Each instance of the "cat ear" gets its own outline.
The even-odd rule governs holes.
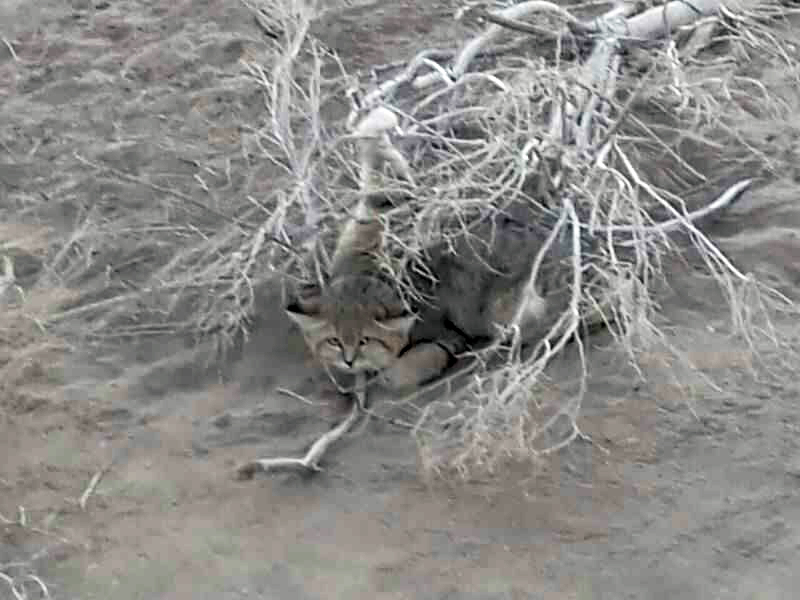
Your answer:
[[[299,326],[304,333],[309,333],[319,329],[326,324],[326,320],[319,316],[322,302],[322,292],[319,286],[312,284],[306,284],[298,287],[294,300],[286,309],[286,313],[289,318]]]
[[[314,315],[320,313],[322,302],[322,287],[315,283],[304,283],[297,286],[294,291],[291,303],[287,310],[305,315]]]
[[[299,305],[295,304],[287,308],[285,312],[290,319],[297,324],[304,333],[309,333],[320,329],[326,325],[327,321],[318,315],[305,313]]]
[[[384,329],[407,336],[417,319],[416,315],[412,314],[405,316],[378,321],[377,325]]]
[[[412,194],[405,190],[383,190],[381,191],[372,191],[368,192],[364,201],[366,206],[371,209],[378,212],[383,213],[395,207],[408,204],[413,198]]]

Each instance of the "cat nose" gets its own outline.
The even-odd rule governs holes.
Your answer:
[[[352,367],[355,359],[355,352],[349,352],[345,350],[344,352],[343,350],[343,360],[345,364],[349,367]]]

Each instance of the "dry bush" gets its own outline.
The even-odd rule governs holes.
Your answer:
[[[63,289],[36,285],[43,272],[43,261],[51,242],[49,232],[43,228],[21,224],[6,223],[0,227],[0,261],[3,265],[0,280],[0,410],[14,412],[27,410],[39,402],[52,400],[62,381],[62,356],[68,347],[66,342],[48,330],[45,324],[50,316],[74,298],[75,294]]]
[[[74,298],[46,318],[46,327],[70,339],[113,344],[149,336],[169,335],[212,340],[223,351],[248,333],[259,292],[283,283],[287,277],[298,277],[301,253],[320,228],[321,212],[313,210],[318,197],[313,188],[319,156],[330,140],[319,117],[325,111],[324,102],[336,99],[341,91],[341,80],[325,81],[321,71],[329,56],[304,35],[312,14],[292,5],[265,12],[280,31],[285,24],[286,37],[261,53],[255,50],[241,64],[241,73],[223,80],[225,94],[266,102],[263,120],[236,123],[243,132],[240,161],[262,170],[258,176],[267,180],[269,191],[262,196],[219,192],[202,180],[230,178],[225,161],[198,165],[198,194],[161,182],[169,179],[124,172],[77,155],[80,171],[71,174],[59,199],[60,210],[73,216],[72,234],[51,247],[47,283],[76,291]],[[97,200],[87,209],[82,198],[88,184],[93,195],[110,198],[111,202]],[[300,52],[312,54],[311,60],[297,60]],[[96,193],[93,188],[113,190],[111,194]]]
[[[573,257],[574,291],[581,288],[581,275],[590,272],[612,290],[607,320],[618,347],[644,379],[638,358],[647,352],[664,352],[671,363],[686,364],[686,354],[664,335],[655,289],[670,278],[664,264],[680,250],[672,239],[652,231],[653,223],[684,216],[698,206],[687,201],[720,192],[720,182],[731,183],[739,172],[771,177],[779,167],[754,141],[744,136],[739,126],[742,116],[784,120],[790,106],[734,62],[682,64],[674,46],[647,50],[648,70],[641,81],[627,84],[645,88],[626,92],[621,78],[615,96],[624,100],[598,116],[595,134],[601,143],[579,139],[566,147],[550,139],[559,156],[547,168],[563,180],[550,206],[562,204],[563,227],[587,225],[603,242],[601,256],[581,257],[577,241]],[[476,372],[468,389],[422,408],[417,430],[424,467],[442,474],[453,469],[464,476],[492,468],[504,458],[525,460],[555,451],[582,435],[576,423],[586,389],[587,359],[578,331],[581,303],[597,306],[598,298],[584,292],[562,314],[561,332],[553,346],[543,346],[528,359],[511,358],[498,368]],[[481,128],[499,146],[510,149],[507,155],[498,157],[497,168],[506,167],[500,178],[482,174],[480,182],[496,198],[507,199],[514,188],[503,184],[524,181],[525,174],[513,169],[520,148],[534,140],[546,148],[548,132],[541,129],[549,116],[536,109],[549,101],[551,106],[575,88],[568,69],[522,60],[523,65],[506,73],[492,72],[507,86],[497,96],[503,114]],[[773,322],[776,313],[796,313],[795,303],[748,273],[744,273],[698,228],[685,222],[689,244],[704,263],[706,274],[716,279],[731,310],[731,340],[759,356],[765,343],[781,352],[787,348]],[[776,45],[776,31],[747,18],[739,18],[736,31],[728,30],[720,55],[757,51],[762,45],[769,46],[770,60],[780,60],[796,73],[799,62],[782,50],[791,47],[786,38]],[[581,370],[574,385],[547,381],[547,366],[568,341],[574,341]],[[490,105],[470,116],[497,115],[497,107]],[[484,97],[466,102],[473,107],[485,102]],[[465,181],[461,172],[452,181]],[[455,201],[447,210],[457,210]]]
[[[384,102],[400,116],[402,134],[397,142],[412,163],[416,189],[425,190],[389,213],[390,248],[399,259],[388,266],[402,283],[405,269],[431,244],[467,230],[472,216],[505,209],[516,200],[539,206],[543,220],[552,223],[551,235],[572,236],[572,299],[539,347],[524,356],[512,348],[500,364],[487,351],[479,354],[468,385],[438,401],[416,404],[417,395],[393,402],[416,414],[416,431],[425,468],[441,473],[454,469],[463,475],[491,467],[501,458],[527,459],[557,450],[581,435],[576,423],[586,389],[587,359],[580,333],[582,315],[598,310],[632,366],[644,377],[637,359],[646,352],[666,352],[670,362],[685,363],[685,352],[668,339],[658,316],[657,285],[670,280],[664,264],[681,249],[660,224],[673,221],[688,232],[685,236],[723,292],[731,311],[733,339],[756,354],[765,342],[782,347],[772,320],[776,312],[796,310],[792,301],[741,270],[687,217],[744,171],[753,176],[771,176],[779,166],[738,126],[743,116],[782,120],[790,106],[741,66],[725,57],[759,52],[796,70],[798,62],[788,54],[789,43],[777,39],[774,19],[768,28],[760,16],[728,14],[712,23],[722,31],[685,56],[675,41],[638,49],[626,60],[645,63],[638,77],[610,77],[603,88],[588,89],[582,68],[563,61],[557,44],[539,47],[533,56],[502,55],[459,77],[421,53],[407,69],[371,93],[355,97],[355,117]],[[335,146],[326,180],[309,177],[320,200],[295,204],[316,218],[321,208],[336,213],[353,182],[352,161]],[[573,341],[582,370],[571,390],[547,394],[547,367]],[[600,241],[598,253],[583,257],[580,236],[587,230]],[[426,80],[447,79],[447,85],[426,86]],[[716,47],[695,57],[708,44]],[[312,119],[306,132],[319,126]],[[318,270],[326,267],[324,253]],[[571,128],[561,123],[576,120]]]
[[[739,172],[767,177],[780,166],[736,124],[744,114],[777,120],[786,116],[789,106],[752,74],[755,63],[797,70],[798,60],[780,7],[756,15],[728,13],[711,20],[713,36],[698,41],[686,31],[671,41],[640,45],[610,60],[624,66],[625,76],[585,79],[593,56],[589,48],[555,37],[520,50],[519,34],[506,31],[465,67],[462,61],[448,66],[442,52],[422,52],[407,65],[384,69],[376,91],[365,92],[358,77],[348,74],[337,58],[307,35],[316,10],[314,3],[256,0],[248,3],[265,29],[279,34],[269,50],[242,61],[242,73],[228,83],[232,90],[259,88],[266,104],[262,121],[244,124],[243,150],[252,162],[270,165],[271,189],[261,197],[221,197],[213,208],[172,190],[151,186],[181,208],[119,207],[114,214],[82,214],[72,237],[51,257],[49,275],[82,294],[44,320],[54,332],[108,338],[182,333],[213,337],[222,350],[248,331],[261,289],[317,280],[327,267],[330,245],[355,198],[360,175],[349,123],[324,120],[326,115],[339,113],[349,91],[358,117],[383,102],[400,116],[402,135],[395,142],[413,166],[417,194],[389,213],[391,268],[401,283],[406,269],[434,242],[461,231],[474,215],[500,211],[516,200],[536,207],[550,226],[551,242],[561,235],[571,247],[571,297],[547,338],[529,355],[512,348],[500,365],[490,351],[479,356],[467,387],[445,399],[419,408],[409,399],[404,403],[416,412],[417,434],[431,470],[467,472],[490,465],[499,456],[531,457],[558,448],[581,434],[575,423],[586,387],[583,375],[573,394],[541,394],[550,360],[573,341],[585,375],[587,359],[579,335],[582,315],[598,311],[633,366],[643,351],[662,345],[679,357],[662,333],[655,287],[668,278],[664,261],[679,249],[658,224],[671,220],[683,226],[686,237],[727,296],[735,336],[755,351],[763,338],[775,342],[778,336],[770,320],[775,310],[794,310],[789,300],[742,271],[686,217],[706,198],[732,182]],[[130,265],[124,277],[111,277],[90,260],[96,250],[115,256],[114,264]],[[588,233],[598,239],[598,252],[584,256],[580,238]],[[564,420],[563,435],[543,442]],[[547,9],[562,23],[564,13]]]
[[[48,332],[42,325],[49,315],[59,309],[60,305],[71,298],[70,293],[64,292],[58,297],[54,297],[53,291],[38,291],[16,305],[6,306],[0,319],[0,391],[3,407],[30,401],[31,395],[46,394],[51,398],[55,387],[61,383],[61,367],[63,354],[68,348],[66,343]]]
[[[22,286],[41,275],[41,257],[46,253],[48,236],[45,230],[20,224],[5,224],[0,227],[0,262],[2,269],[0,276],[0,436],[4,435],[3,430],[16,414],[29,412],[57,401],[63,379],[62,361],[67,344],[47,330],[43,322],[73,296],[64,290],[44,289],[26,289]],[[17,560],[11,563],[0,563],[0,596],[6,593],[18,600],[50,597],[48,587],[33,569],[32,561]],[[12,522],[0,513],[0,528],[18,527],[23,531],[26,525],[23,514],[19,522]],[[14,264],[19,264],[21,272],[19,278]]]
[[[34,598],[47,599],[51,597],[49,589],[43,580],[34,573],[28,572],[19,565],[15,564],[8,566],[8,569],[4,569],[5,565],[0,565],[0,585],[4,586],[11,593],[10,597],[16,600],[33,600]],[[14,577],[5,571],[15,572]]]

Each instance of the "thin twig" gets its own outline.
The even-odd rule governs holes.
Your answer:
[[[484,9],[475,9],[475,16],[500,26],[523,33],[542,36],[550,39],[554,39],[563,35],[563,31],[555,31],[522,22],[518,20],[504,17],[500,14],[496,14]],[[576,19],[567,21],[572,33],[582,35],[593,33],[595,31],[589,26],[585,25]]]
[[[9,51],[13,60],[18,61],[19,59],[13,46],[10,41],[6,38],[2,36],[2,41]]]
[[[237,473],[239,479],[251,479],[257,472],[274,473],[285,471],[293,471],[316,472],[322,470],[319,465],[319,461],[330,445],[342,437],[352,426],[361,414],[358,402],[353,402],[351,411],[347,418],[333,429],[327,432],[315,441],[304,457],[300,458],[285,458],[257,459],[239,467]]]
[[[753,181],[752,179],[744,179],[730,186],[712,202],[696,210],[674,218],[648,226],[632,225],[613,225],[593,227],[581,222],[581,228],[590,230],[591,233],[631,233],[647,235],[652,235],[673,232],[684,226],[688,225],[725,208],[735,201],[749,188]],[[638,240],[620,242],[617,244],[624,247],[639,243],[642,241]]]
[[[273,473],[290,471],[295,472],[314,473],[322,470],[319,462],[329,447],[347,433],[366,409],[366,399],[364,390],[365,380],[363,373],[356,376],[356,397],[352,403],[351,410],[347,418],[338,425],[324,434],[316,440],[302,458],[296,458],[284,457],[253,460],[237,468],[237,477],[243,480],[252,479],[257,472]]]
[[[110,470],[113,463],[109,462],[106,466],[96,472],[92,477],[89,483],[79,499],[79,505],[81,509],[85,511],[89,497],[93,494],[102,477]]]
[[[239,226],[247,230],[251,230],[255,229],[252,225],[218,211],[198,201],[193,198],[174,189],[163,186],[135,176],[110,166],[101,164],[88,160],[76,152],[74,155],[77,160],[82,163],[97,170],[106,171],[121,179],[148,187],[152,189],[172,196],[182,201],[228,222]]]
[[[13,595],[16,600],[26,600],[24,595],[18,589],[16,585],[15,580],[8,575],[0,571],[0,579],[6,582],[11,589]]]
[[[146,186],[152,189],[172,196],[182,201],[239,227],[248,232],[253,232],[257,230],[256,226],[216,210],[198,201],[193,198],[174,189],[163,186],[129,174],[110,166],[93,162],[74,152],[75,158],[84,164],[93,168],[106,171],[121,179]],[[297,256],[301,256],[300,252],[290,245],[274,236],[268,235],[267,239],[291,253]]]

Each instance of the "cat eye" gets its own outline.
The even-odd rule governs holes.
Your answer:
[[[372,338],[367,337],[360,339],[359,345],[363,347],[364,346],[365,346],[373,341]]]
[[[341,343],[339,339],[339,338],[334,337],[326,339],[326,342],[328,345],[336,347],[341,347]]]

